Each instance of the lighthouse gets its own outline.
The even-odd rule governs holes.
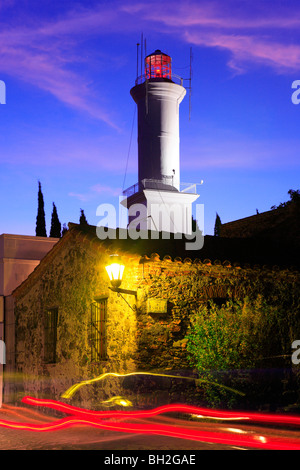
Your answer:
[[[144,61],[144,74],[137,78],[135,86],[129,91],[137,106],[138,116],[138,182],[123,192],[126,199],[121,203],[128,208],[129,227],[137,226],[141,230],[152,230],[163,232],[186,234],[190,234],[192,229],[192,203],[199,197],[195,192],[196,185],[190,185],[190,189],[181,190],[180,169],[179,107],[186,94],[186,90],[183,85],[183,79],[172,74],[172,65],[171,57],[157,49],[155,52],[147,56]]]

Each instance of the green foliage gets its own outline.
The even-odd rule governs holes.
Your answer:
[[[216,370],[226,370],[233,367],[241,368],[252,366],[252,352],[249,346],[250,338],[250,330],[252,330],[253,337],[257,335],[257,327],[255,319],[253,315],[254,310],[250,309],[241,302],[235,302],[229,301],[223,306],[219,307],[211,301],[207,306],[203,305],[193,319],[187,349],[192,354],[196,365],[199,371]]]
[[[277,206],[275,205],[271,207],[272,210],[280,208],[289,206],[292,203],[300,204],[300,190],[294,190],[290,189],[288,192],[289,196],[290,196],[290,200],[283,203],[281,203]]]
[[[262,269],[256,271],[255,277],[254,270],[241,271],[239,275],[211,281],[213,286],[217,286],[218,282],[227,288],[227,301],[223,300],[220,304],[212,300],[200,305],[198,309],[191,317],[190,327],[186,336],[188,357],[191,366],[197,369],[203,381],[203,391],[210,404],[216,406],[222,405],[231,406],[239,399],[241,393],[252,400],[260,394],[266,393],[270,394],[270,384],[258,382],[258,375],[253,379],[253,371],[266,370],[279,370],[285,368],[291,369],[291,345],[294,340],[300,338],[300,290],[299,277],[297,273],[272,272]],[[231,387],[236,392],[229,391],[227,387]]]

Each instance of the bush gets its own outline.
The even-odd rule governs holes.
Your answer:
[[[254,402],[265,400],[265,393],[269,394],[268,398],[270,399],[270,377],[264,382],[265,375],[261,375],[260,370],[275,370],[282,362],[279,357],[284,356],[286,344],[292,345],[286,336],[289,328],[287,316],[283,316],[279,305],[270,305],[259,293],[254,300],[247,297],[242,300],[231,300],[220,306],[216,305],[213,301],[200,307],[196,314],[191,318],[191,323],[187,338],[187,348],[190,365],[198,370],[204,394],[210,405],[231,407],[235,405],[253,406]],[[276,392],[278,397],[278,388]]]

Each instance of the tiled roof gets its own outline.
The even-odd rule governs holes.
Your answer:
[[[275,238],[275,237],[300,239],[300,209],[299,205],[294,203],[289,205],[272,210],[234,221],[228,223],[222,224],[221,231],[221,237],[234,237],[245,238],[254,237]]]
[[[154,261],[190,264],[216,265],[226,267],[233,267],[238,266],[246,268],[262,266],[290,268],[300,269],[300,258],[297,264],[297,257],[292,244],[284,245],[280,239],[265,240],[254,238],[242,238],[205,236],[203,248],[199,250],[186,250],[186,238],[176,239],[171,233],[169,239],[147,239],[139,238],[133,241],[128,235],[126,238],[126,230],[115,229],[110,233],[116,237],[100,240],[97,235],[95,226],[82,226],[70,223],[68,231],[45,257],[25,281],[12,294],[17,295],[22,291],[38,277],[42,269],[49,264],[67,243],[71,243],[74,238],[79,239],[84,243],[88,243],[92,249],[104,251],[108,253],[118,252],[122,254]]]

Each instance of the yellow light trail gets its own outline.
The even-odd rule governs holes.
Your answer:
[[[111,404],[116,405],[120,405],[125,407],[129,406],[133,406],[132,402],[125,398],[121,396],[118,396],[110,398],[107,400],[101,402],[105,405],[106,405],[110,406]]]
[[[167,374],[147,372],[134,372],[121,374],[119,373],[110,372],[108,373],[104,373],[92,379],[85,380],[72,386],[60,396],[63,398],[67,398],[67,399],[71,398],[78,389],[85,385],[89,385],[96,382],[103,380],[108,377],[124,377],[142,375],[163,377],[180,379],[191,380],[196,382],[194,383],[209,383],[214,385],[218,387],[226,389],[236,394],[244,396],[244,393],[226,386],[213,382],[203,379],[197,379],[190,377]]]

